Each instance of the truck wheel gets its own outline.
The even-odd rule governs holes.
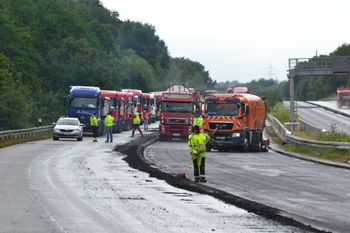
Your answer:
[[[244,142],[242,147],[241,152],[248,152],[249,146],[249,141],[247,133],[245,136]]]
[[[126,131],[129,131],[130,129],[130,120],[128,119],[126,119]]]
[[[258,139],[257,147],[258,145],[256,152],[261,152],[262,144],[262,135],[260,132],[257,136],[257,141]]]
[[[121,133],[122,132],[122,128],[123,126],[121,121],[119,119],[117,122],[118,127],[117,132],[117,133]]]

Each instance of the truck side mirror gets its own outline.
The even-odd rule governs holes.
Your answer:
[[[119,99],[118,104],[118,108],[122,107],[121,106],[121,103]]]
[[[101,99],[101,108],[104,108],[105,104],[105,100],[103,99]]]

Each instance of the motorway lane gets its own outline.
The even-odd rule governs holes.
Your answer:
[[[208,183],[203,184],[223,190],[235,195],[283,210],[284,215],[316,228],[334,232],[347,232],[350,228],[350,211],[348,207],[350,203],[350,195],[348,191],[350,184],[350,171],[345,169],[331,167],[281,155],[272,151],[265,153],[249,153],[212,151],[207,154],[206,172]],[[144,154],[147,159],[164,171],[176,175],[182,171],[191,160],[187,143],[158,142],[146,148]],[[186,177],[192,179],[193,175],[193,169],[191,165],[186,172]]]
[[[350,135],[350,121],[349,117],[344,116],[325,109],[321,107],[317,107],[312,104],[300,101],[297,101],[297,114],[304,120],[314,126],[323,129],[330,131],[333,124],[336,128],[336,131],[340,132],[344,132]],[[314,103],[326,106],[338,110],[335,102],[329,103],[322,101],[314,101]],[[346,113],[350,112],[350,109],[346,109],[346,107],[344,107],[340,110]],[[287,101],[282,102],[289,108],[290,103]]]
[[[120,134],[114,134],[114,143],[104,143],[105,137],[100,137],[98,143],[92,143],[92,137],[86,137],[80,142],[72,139],[63,139],[55,142],[51,139],[26,143],[0,149],[0,174],[2,178],[0,182],[0,232],[130,232],[269,232],[305,232],[290,226],[282,226],[277,223],[217,200],[212,197],[172,187],[163,180],[158,180],[143,172],[130,168],[123,159],[124,155],[113,151],[115,146],[139,139],[139,134],[130,139],[131,131]],[[156,128],[158,124],[152,124],[151,128]],[[145,135],[153,132],[147,131]]]

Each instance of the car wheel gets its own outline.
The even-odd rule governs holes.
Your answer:
[[[59,138],[57,137],[53,137],[53,140],[59,140]]]

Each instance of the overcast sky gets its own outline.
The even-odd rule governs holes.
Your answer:
[[[100,0],[107,9],[118,11],[121,20],[137,21],[154,25],[158,36],[165,42],[172,57],[184,57],[201,63],[209,73],[212,79],[221,82],[236,80],[243,82],[248,82],[254,79],[265,78],[272,78],[280,81],[287,80],[288,58],[310,58],[317,54],[328,54],[344,43],[350,43],[350,0],[296,0],[292,1],[272,0],[253,0],[249,1],[223,0],[178,0],[174,1],[164,0]]]

